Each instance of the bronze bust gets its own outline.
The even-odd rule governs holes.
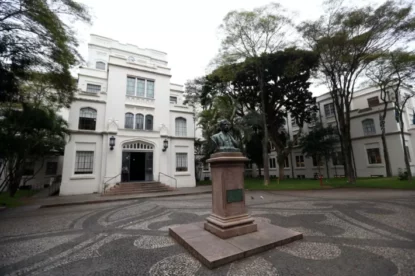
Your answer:
[[[216,151],[219,152],[239,152],[238,144],[237,143],[230,133],[229,133],[231,126],[229,121],[225,119],[220,121],[219,124],[221,131],[218,133],[212,136],[211,139],[214,143],[216,146]]]

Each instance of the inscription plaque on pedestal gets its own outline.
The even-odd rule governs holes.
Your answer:
[[[228,190],[226,191],[227,203],[239,202],[243,201],[244,198],[243,191],[242,189],[234,189],[232,190]]]

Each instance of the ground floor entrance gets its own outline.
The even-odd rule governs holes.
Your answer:
[[[123,152],[122,157],[122,182],[135,181],[153,181],[153,152]]]

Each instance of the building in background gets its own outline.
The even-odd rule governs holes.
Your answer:
[[[351,105],[351,135],[357,177],[363,177],[386,176],[386,169],[382,143],[379,116],[383,111],[384,106],[380,96],[380,90],[370,87],[355,92]],[[395,111],[394,104],[389,102],[385,123],[387,146],[393,175],[398,175],[399,169],[405,169],[403,149],[399,123],[395,118]],[[300,146],[294,146],[290,155],[286,158],[284,170],[286,178],[313,178],[317,175],[319,170],[317,160],[303,155]],[[415,174],[415,156],[413,151],[415,143],[415,128],[414,119],[415,99],[411,98],[407,103],[403,116],[405,128],[404,133],[406,144],[406,149],[409,154],[412,174]],[[334,105],[329,92],[316,98],[319,109],[318,118],[325,126],[337,127]],[[328,164],[330,177],[341,177],[345,175],[340,144]],[[289,115],[286,128],[291,140],[294,140],[295,136],[300,135],[300,128]],[[276,152],[272,151],[269,155],[270,176],[278,177],[279,171]],[[302,133],[308,133],[315,125],[307,124],[303,126]],[[320,165],[320,172],[327,178],[326,165],[323,161]],[[206,179],[210,177],[209,168],[206,163],[203,174]],[[252,170],[248,167],[247,171],[256,177],[259,173],[253,165]],[[403,87],[401,93],[411,92]]]
[[[65,149],[60,195],[99,193],[121,181],[151,181],[160,179],[162,183],[169,185],[175,183],[172,178],[177,179],[177,187],[195,187],[194,150],[194,113],[191,107],[183,105],[183,86],[170,83],[171,74],[167,59],[167,54],[156,50],[140,48],[134,45],[120,43],[111,39],[91,34],[87,67],[80,68],[78,80],[78,91],[69,110],[69,126],[71,134]]]

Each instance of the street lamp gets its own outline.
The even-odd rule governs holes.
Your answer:
[[[115,138],[113,135],[111,138],[110,136],[109,142],[110,150],[114,150],[113,149],[115,145]]]
[[[168,146],[168,141],[166,138],[163,142],[163,147],[162,151],[165,152],[167,150]]]

